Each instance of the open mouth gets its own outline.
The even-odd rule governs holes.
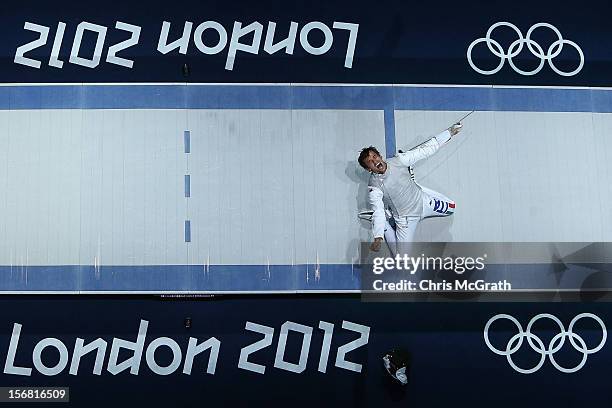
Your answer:
[[[383,163],[381,162],[379,162],[376,166],[377,169],[382,170],[383,168]]]

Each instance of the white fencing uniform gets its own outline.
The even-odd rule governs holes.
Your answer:
[[[448,130],[404,153],[400,153],[387,161],[387,168],[384,174],[371,173],[368,187],[368,201],[371,208],[374,212],[372,218],[372,226],[374,238],[385,237],[388,243],[393,241],[392,232],[385,215],[385,205],[389,208],[395,221],[395,242],[413,242],[417,224],[422,218],[452,215],[456,203],[445,196],[432,190],[421,186],[414,181],[409,168],[417,162],[432,155],[444,144],[450,140],[451,135]]]

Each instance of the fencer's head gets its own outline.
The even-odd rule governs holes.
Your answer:
[[[370,146],[361,150],[358,160],[359,164],[365,169],[373,173],[384,174],[387,168],[387,165],[383,158],[375,147]]]

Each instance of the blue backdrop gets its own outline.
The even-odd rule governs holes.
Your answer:
[[[609,22],[612,6],[605,0],[587,0],[578,4],[564,4],[551,0],[508,2],[469,1],[407,2],[401,0],[320,2],[267,0],[258,2],[197,1],[187,0],[179,4],[170,2],[108,1],[99,4],[60,0],[51,3],[37,0],[28,3],[14,2],[3,6],[0,28],[0,78],[5,82],[278,82],[495,84],[611,86],[612,51],[609,42],[612,32]],[[103,35],[98,52],[100,61],[93,67],[69,61],[72,50],[80,58],[92,60],[98,34],[82,25],[82,37],[77,35],[79,23],[95,24]],[[290,49],[263,51],[270,22],[276,23],[272,44],[276,44],[289,37],[291,21],[298,25]],[[472,51],[473,63],[481,70],[492,71],[505,58],[504,66],[494,75],[482,75],[470,66],[467,55],[470,44],[486,36],[487,30],[500,21],[510,23],[494,29],[490,36],[489,49],[483,40],[475,44]],[[170,47],[163,53],[157,50],[164,20],[170,24],[165,44],[181,39],[186,22],[193,23],[185,32],[188,40],[183,49]],[[238,46],[231,70],[227,68],[235,22],[240,22],[243,35],[238,42],[253,46],[248,53]],[[23,57],[39,62],[39,68],[13,62],[21,46]],[[106,60],[112,47],[112,55],[133,61],[132,68]],[[349,45],[351,30],[336,22],[358,25],[353,47]],[[535,76],[518,73],[535,69],[541,62],[543,67]],[[551,64],[566,74],[578,69],[576,75],[564,76],[555,72]],[[213,27],[199,25],[207,20],[219,23]],[[261,24],[260,31],[247,29],[254,23]],[[581,51],[585,66],[578,71]],[[24,29],[26,22],[40,27]],[[117,22],[128,24],[131,28],[117,27]],[[353,57],[348,59],[347,50],[353,49]],[[199,48],[196,43],[196,37],[203,39]],[[188,76],[182,71],[187,63]],[[545,22],[551,26],[533,26]],[[314,21],[323,25],[309,26]]]
[[[510,314],[526,330],[529,320],[539,313],[549,313],[558,318],[567,333],[571,321],[580,313],[594,313],[606,326],[611,318],[609,305],[600,303],[565,304],[499,303],[362,303],[359,298],[335,295],[327,297],[261,297],[171,301],[152,298],[54,297],[3,297],[0,301],[0,359],[5,364],[13,323],[22,324],[14,365],[32,368],[32,376],[2,375],[2,386],[69,386],[72,405],[102,406],[134,404],[160,406],[268,406],[282,401],[293,406],[331,405],[436,407],[457,404],[478,406],[531,407],[548,406],[607,405],[612,398],[608,375],[612,357],[609,341],[600,350],[588,355],[584,366],[572,375],[556,370],[547,355],[541,368],[532,374],[520,374],[511,367],[504,356],[493,354],[484,341],[483,330],[488,320],[498,314]],[[221,343],[214,374],[207,374],[208,352],[196,357],[190,376],[182,373],[183,363],[175,372],[165,376],[154,374],[142,354],[138,375],[129,374],[129,370],[113,375],[106,370],[113,337],[135,342],[141,318],[149,322],[143,348],[159,337],[167,337],[179,344],[184,358],[189,336],[201,343],[214,336]],[[288,321],[313,328],[305,371],[297,373],[274,367],[281,326]],[[32,356],[36,342],[54,336],[66,345],[69,355],[67,367],[57,375],[43,376],[33,367]],[[406,388],[396,387],[385,378],[381,357],[386,350],[400,346],[412,353],[409,384]],[[86,344],[99,337],[108,342],[101,375],[92,375],[95,353],[82,358],[77,376],[68,374],[76,338],[83,338]],[[263,375],[239,367],[241,349],[262,339],[264,335],[245,329],[246,321],[271,327],[274,333],[271,345],[249,355],[248,361],[266,366]],[[335,366],[339,347],[361,337],[358,332],[341,327],[344,320],[369,328],[368,343],[346,354],[345,360],[361,365],[361,373]],[[591,350],[602,341],[602,328],[591,318],[583,318],[571,328]],[[508,320],[501,319],[491,325],[489,338],[493,346],[502,350],[518,329]],[[565,337],[564,345],[552,355],[559,366],[576,367],[583,356]],[[562,331],[552,320],[544,318],[534,323],[530,331],[548,347],[551,339]],[[512,357],[518,367],[532,368],[541,357],[525,340]],[[325,332],[318,327],[322,321],[335,325],[325,374],[318,369]],[[289,332],[283,360],[297,364],[303,334]],[[173,355],[168,347],[159,347],[154,358],[160,366],[169,365]],[[46,366],[58,364],[58,351],[49,346],[41,355]],[[119,353],[119,362],[129,358],[133,353],[124,350]],[[184,328],[185,317],[191,317],[192,328]]]

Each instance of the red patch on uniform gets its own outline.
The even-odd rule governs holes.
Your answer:
[[[449,207],[451,208],[455,208],[455,203],[453,202],[454,203],[449,203]]]

